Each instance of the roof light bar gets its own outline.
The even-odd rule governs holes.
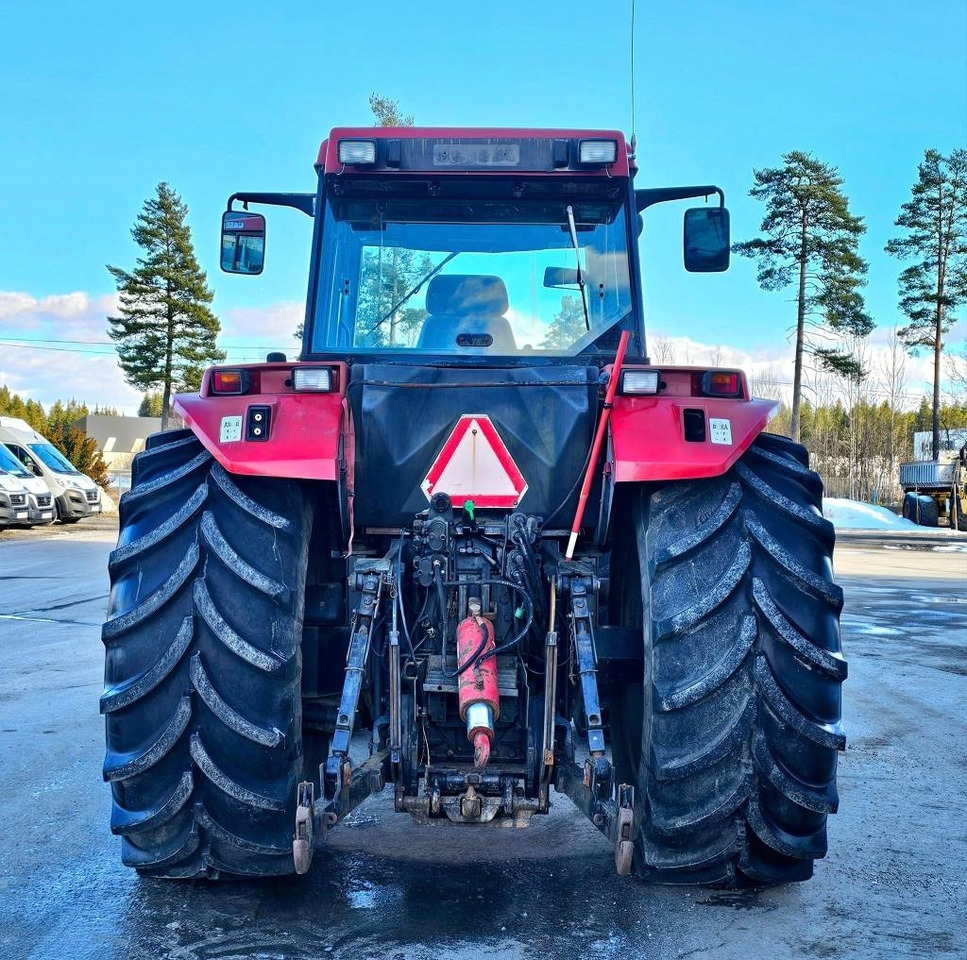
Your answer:
[[[583,140],[579,142],[578,158],[580,163],[586,165],[606,165],[614,163],[617,158],[617,142],[613,140]]]
[[[293,370],[292,382],[294,390],[301,392],[330,392],[333,388],[333,377],[331,368],[300,368]]]
[[[338,140],[338,159],[341,164],[358,166],[376,164],[376,140]]]
[[[650,395],[657,394],[660,383],[660,373],[656,370],[627,370],[622,373],[621,392],[626,395]]]

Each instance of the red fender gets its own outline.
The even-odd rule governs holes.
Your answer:
[[[725,473],[741,456],[776,413],[780,403],[771,400],[670,396],[615,396],[611,416],[612,471],[615,482],[665,481],[713,477]],[[685,410],[700,410],[705,414],[705,440],[691,441],[685,439]]]
[[[330,393],[295,393],[291,386],[293,363],[231,367],[248,372],[253,390],[242,395],[212,395],[209,388],[213,370],[206,371],[199,394],[179,394],[174,397],[174,408],[211,454],[228,471],[235,474],[332,481],[339,480],[340,451],[349,422],[344,397],[346,370],[343,364],[332,364],[337,389]],[[248,409],[254,405],[265,405],[271,409],[269,443],[222,439],[222,427],[226,418],[241,417],[243,431]]]

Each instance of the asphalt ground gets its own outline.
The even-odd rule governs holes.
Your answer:
[[[967,937],[967,538],[943,530],[905,535],[844,532],[839,539],[835,568],[846,593],[842,635],[851,673],[844,692],[848,747],[839,764],[840,813],[830,820],[830,852],[808,884],[728,893],[701,888],[650,887],[614,876],[608,844],[564,798],[526,830],[419,826],[392,811],[389,795],[371,799],[335,831],[304,879],[207,883],[142,880],[120,865],[119,841],[109,833],[109,791],[102,781],[103,729],[97,706],[102,678],[101,626],[107,599],[106,559],[116,537],[116,523],[109,516],[71,526],[0,535],[0,958],[251,958],[600,957],[709,958],[966,957]]]

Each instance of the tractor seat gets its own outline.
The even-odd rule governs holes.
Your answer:
[[[423,349],[458,350],[462,353],[492,353],[499,354],[516,353],[517,346],[510,324],[504,315],[510,306],[504,281],[497,276],[475,275],[441,275],[431,279],[427,287],[426,308],[429,314],[423,324],[417,346]]]

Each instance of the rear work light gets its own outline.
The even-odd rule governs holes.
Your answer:
[[[376,140],[339,140],[338,145],[338,159],[340,163],[350,165],[371,165],[376,163]]]
[[[237,395],[245,393],[248,388],[248,377],[246,371],[234,370],[215,370],[212,375],[211,390],[212,394],[227,395]]]
[[[329,368],[298,368],[293,371],[292,382],[294,390],[301,392],[330,392],[333,388],[333,371]]]
[[[621,392],[627,395],[642,395],[657,394],[660,384],[660,372],[655,370],[641,371],[627,370],[622,373]]]
[[[701,387],[702,393],[708,396],[735,398],[742,396],[742,383],[740,374],[736,372],[709,371],[703,374]]]
[[[579,163],[590,165],[607,165],[615,162],[617,158],[617,142],[613,140],[582,140],[579,144]]]

